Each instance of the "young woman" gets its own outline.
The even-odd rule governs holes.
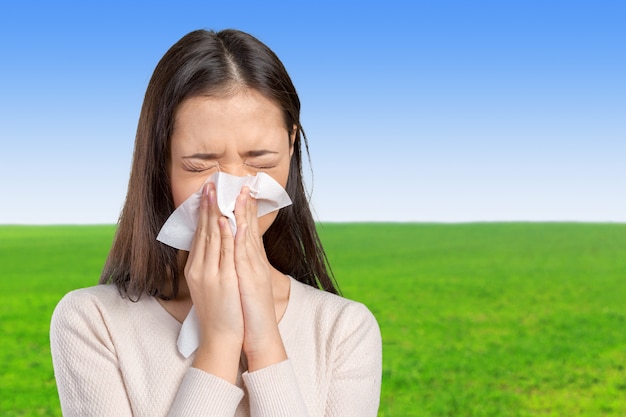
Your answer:
[[[139,120],[127,198],[119,220],[118,229],[101,278],[100,285],[71,292],[62,299],[55,310],[51,325],[51,350],[62,408],[64,416],[377,416],[381,378],[381,344],[379,328],[372,314],[361,304],[340,297],[329,272],[304,191],[301,168],[301,145],[307,146],[299,119],[300,103],[295,89],[281,62],[270,49],[248,34],[228,29],[220,32],[196,31],[185,36],[169,49],[157,66],[149,84]],[[235,202],[236,234],[218,208],[215,185],[205,181],[217,171],[240,177],[265,173],[283,187],[294,204],[257,218],[257,201],[244,186]],[[190,251],[176,250],[155,239],[170,214],[196,191],[202,190],[198,222]],[[187,358],[178,351],[177,339],[192,305],[197,315],[199,338],[197,349]]]

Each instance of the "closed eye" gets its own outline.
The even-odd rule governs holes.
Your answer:
[[[187,156],[183,156],[182,160],[183,164],[185,170],[189,172],[196,173],[204,172],[217,167],[218,165],[216,161],[220,156],[219,154],[211,153],[197,153],[192,155]]]
[[[277,167],[277,161],[279,158],[279,153],[277,152],[266,150],[258,150],[256,151],[250,151],[245,154],[245,165],[255,169],[269,169]]]
[[[187,161],[185,161],[183,165],[186,171],[195,173],[204,172],[212,169],[217,168],[218,165],[214,163],[194,163]]]
[[[245,164],[248,166],[252,168],[261,170],[266,169],[271,169],[276,167],[276,165],[261,166],[253,164]]]

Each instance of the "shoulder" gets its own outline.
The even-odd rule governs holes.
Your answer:
[[[112,319],[114,320],[127,315],[128,306],[134,302],[126,298],[123,298],[116,287],[112,285],[98,285],[75,290],[68,293],[59,301],[54,310],[51,320],[51,332],[69,328],[99,327],[99,323],[105,325]]]
[[[95,286],[74,290],[66,294],[58,303],[55,309],[54,316],[67,311],[81,311],[96,310],[104,306],[112,307],[116,305],[121,305],[129,301],[122,298],[116,287],[112,285],[99,285]]]
[[[294,297],[294,303],[300,306],[301,317],[308,317],[315,321],[315,327],[329,336],[344,337],[350,334],[354,335],[360,331],[372,338],[380,339],[380,330],[376,319],[367,306],[362,303],[334,294],[320,290],[294,280],[292,293]]]
[[[292,279],[293,288],[291,293],[297,298],[297,302],[301,303],[318,312],[335,316],[339,316],[347,314],[362,317],[369,320],[375,320],[374,316],[366,306],[360,302],[355,301],[344,297],[315,288]]]
[[[352,378],[356,375],[364,375],[375,379],[380,377],[382,362],[382,341],[380,329],[374,314],[363,303],[323,291],[299,282],[293,285],[293,301],[296,306],[290,318],[289,328],[293,330],[291,335],[286,330],[288,353],[298,364],[300,370],[307,367],[311,357],[316,357],[315,372],[325,369],[337,378]]]
[[[122,298],[116,286],[109,284],[99,285],[77,289],[69,292],[62,298],[59,304],[70,303],[76,303],[91,302],[99,300],[115,300],[118,298]]]
[[[87,344],[96,343],[103,345],[109,350],[114,350],[114,345],[127,344],[131,340],[135,341],[146,335],[153,336],[158,333],[167,333],[170,326],[164,326],[163,323],[170,324],[161,316],[166,314],[158,315],[157,303],[152,297],[145,295],[138,300],[132,300],[121,295],[116,286],[108,284],[79,289],[67,293],[58,303],[52,314],[50,326],[50,336],[53,346],[81,341]],[[141,331],[147,327],[151,328],[150,332]]]

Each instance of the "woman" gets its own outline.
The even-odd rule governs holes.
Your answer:
[[[62,409],[65,416],[376,416],[379,402],[381,370],[381,336],[373,315],[362,305],[340,297],[329,272],[304,191],[301,169],[301,144],[307,145],[299,120],[300,101],[285,68],[272,51],[250,35],[232,29],[220,32],[196,31],[185,36],[169,49],[157,66],[149,84],[139,120],[128,192],[117,232],[98,286],[68,293],[55,309],[51,326],[51,349]],[[236,234],[216,203],[216,187],[206,180],[217,172],[240,177],[265,173],[284,188],[294,204],[257,218],[257,203],[246,186],[241,189],[235,203]],[[158,233],[172,211],[200,189],[202,193],[198,223],[190,251],[177,250],[155,240]],[[196,310],[200,343],[188,358],[177,349],[177,338],[192,306]]]

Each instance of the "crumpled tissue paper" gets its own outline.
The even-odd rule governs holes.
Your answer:
[[[261,172],[254,176],[239,177],[221,172],[217,172],[208,178],[206,182],[214,182],[216,189],[217,204],[221,213],[228,218],[234,236],[236,232],[236,222],[234,212],[236,199],[243,187],[248,186],[250,190],[250,195],[258,201],[258,217],[262,216],[292,204],[288,195],[281,185],[270,176]],[[202,188],[186,200],[170,215],[157,236],[157,240],[175,248],[189,251],[197,226]]]

